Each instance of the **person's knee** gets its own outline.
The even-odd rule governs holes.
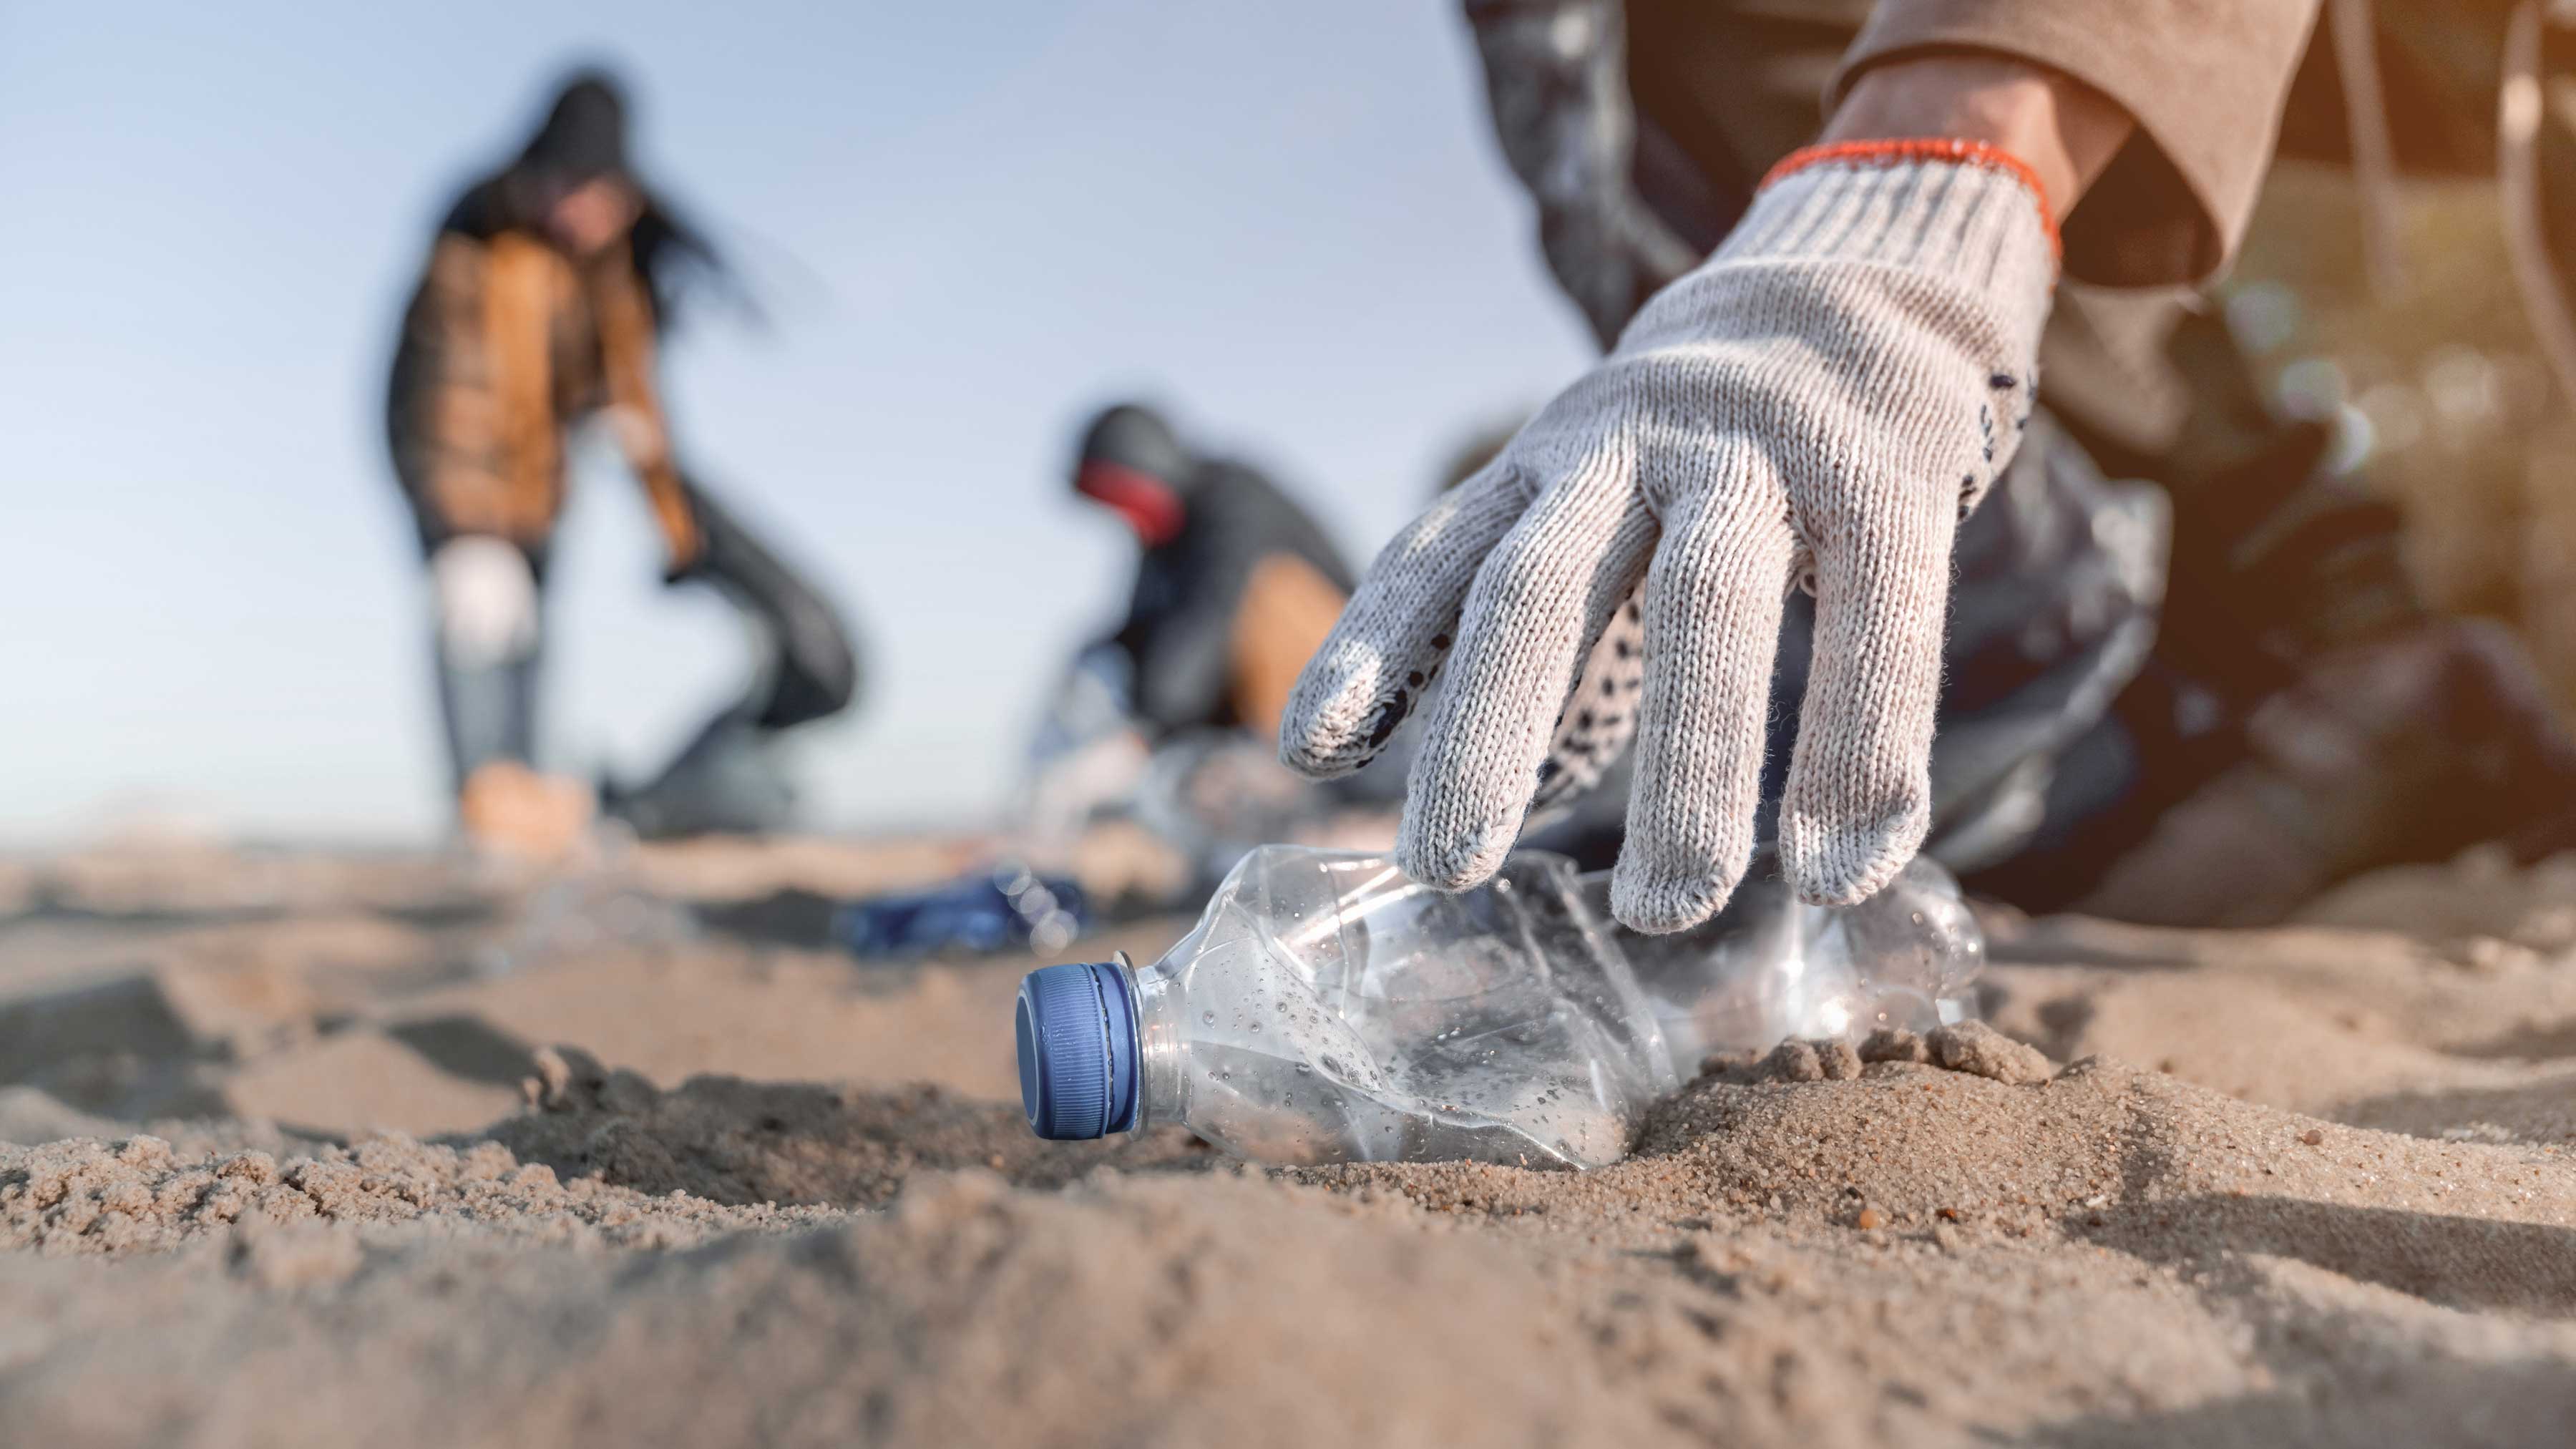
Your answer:
[[[496,666],[527,658],[539,642],[539,604],[537,583],[529,560],[519,548],[499,538],[466,535],[443,544],[430,556],[429,567],[440,649],[450,663],[469,668]]]

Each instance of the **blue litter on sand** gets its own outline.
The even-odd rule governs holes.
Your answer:
[[[1007,867],[970,876],[933,890],[885,895],[843,905],[834,916],[832,934],[844,948],[862,959],[913,959],[938,953],[989,954],[1022,947],[1042,954],[1057,951],[1091,926],[1091,911],[1080,886],[1068,879],[1038,876],[1021,868]]]

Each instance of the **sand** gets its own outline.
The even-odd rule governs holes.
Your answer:
[[[1655,1114],[1629,1160],[1589,1175],[1456,1164],[1270,1171],[1229,1163],[1175,1130],[1102,1145],[1035,1142],[1012,1104],[1006,1009],[1024,960],[855,968],[819,943],[818,900],[945,869],[949,847],[795,844],[632,854],[570,880],[488,875],[429,858],[162,847],[9,862],[0,883],[0,1235],[0,1441],[35,1444],[1702,1444],[2556,1444],[2576,1425],[2576,860],[2517,871],[2486,855],[2356,883],[2281,930],[2206,934],[2000,917],[1984,1027],[1718,1062]],[[1166,920],[1077,947],[1149,953],[1186,924]]]

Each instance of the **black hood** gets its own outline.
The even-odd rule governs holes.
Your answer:
[[[1170,424],[1157,412],[1140,404],[1122,403],[1102,410],[1086,428],[1076,463],[1077,478],[1082,467],[1096,462],[1111,464],[1152,478],[1177,494],[1186,494],[1199,470],[1199,461],[1181,442]]]
[[[521,176],[567,190],[606,175],[631,179],[627,143],[627,109],[622,90],[614,78],[598,70],[577,72],[566,80],[543,125],[510,169]]]
[[[594,68],[572,72],[561,84],[543,124],[511,163],[471,186],[450,210],[441,229],[483,239],[511,230],[542,234],[544,212],[566,193],[601,176],[622,179],[634,188],[643,206],[630,235],[633,262],[652,297],[657,327],[669,325],[685,279],[712,280],[750,316],[759,312],[713,244],[635,169],[630,151],[626,88],[612,73]]]

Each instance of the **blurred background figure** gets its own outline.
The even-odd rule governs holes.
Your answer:
[[[1120,516],[1141,547],[1126,621],[1105,643],[1123,657],[1129,673],[1133,714],[1157,736],[1194,728],[1228,728],[1275,740],[1279,715],[1298,673],[1337,617],[1354,583],[1350,568],[1311,516],[1256,469],[1236,460],[1199,456],[1183,444],[1163,416],[1137,403],[1123,403],[1103,410],[1087,427],[1074,465],[1075,492]]]
[[[1049,704],[1034,744],[1022,825],[1030,848],[1041,859],[1152,857],[1169,868],[1118,869],[1094,883],[1103,893],[1176,900],[1213,883],[1246,849],[1263,841],[1340,839],[1382,845],[1384,801],[1366,795],[1402,769],[1320,789],[1277,763],[1277,722],[1295,680],[1345,604],[1354,579],[1346,560],[1312,515],[1252,464],[1202,453],[1183,441],[1161,412],[1126,401],[1098,411],[1083,430],[1070,473],[1074,493],[1116,515],[1140,546],[1126,616],[1116,631],[1082,649]],[[1355,805],[1376,827],[1350,836],[1344,815]]]
[[[2427,606],[2400,553],[2404,516],[2365,480],[2333,409],[2279,407],[2224,309],[2199,305],[2183,287],[2216,268],[2217,240],[2155,232],[2196,211],[2148,124],[2100,188],[2115,201],[2077,216],[2044,342],[2031,436],[1987,503],[1961,527],[1933,778],[1933,853],[1983,892],[2018,904],[2188,925],[2273,921],[2325,887],[2374,866],[2445,859],[2473,843],[2502,840],[2527,860],[2576,841],[2576,751],[2523,644],[2494,624],[2443,617]],[[1467,0],[1502,152],[1535,203],[1541,253],[1604,347],[1654,292],[1698,263],[1733,228],[1766,171],[1821,130],[1820,95],[1873,11],[1867,0]],[[2507,4],[2328,6],[2290,86],[2280,152],[2361,171],[2365,251],[2386,271],[2390,175],[2493,175]],[[2554,273],[2568,275],[2576,150],[2554,131],[2539,153]],[[1614,771],[1609,798],[1578,803],[1554,834],[1532,837],[1607,862],[1624,824]],[[1793,719],[1804,687],[1811,601],[1793,599],[1770,716]],[[2189,96],[2115,96],[2149,120],[2189,111]],[[1786,759],[1773,759],[1765,796],[1778,799]]]
[[[579,838],[595,807],[587,784],[540,768],[535,749],[547,557],[565,497],[566,457],[575,427],[594,418],[606,423],[639,481],[662,543],[665,583],[711,586],[741,610],[758,641],[750,686],[716,713],[662,771],[634,789],[604,782],[596,805],[648,836],[772,829],[787,822],[796,796],[772,745],[779,732],[848,708],[858,680],[853,652],[835,611],[680,468],[657,392],[655,357],[686,279],[722,275],[720,258],[631,168],[623,90],[609,74],[585,71],[566,81],[540,130],[510,164],[468,188],[442,222],[402,326],[387,405],[393,468],[417,524],[432,596],[438,689],[461,826],[478,844],[548,856]]]

